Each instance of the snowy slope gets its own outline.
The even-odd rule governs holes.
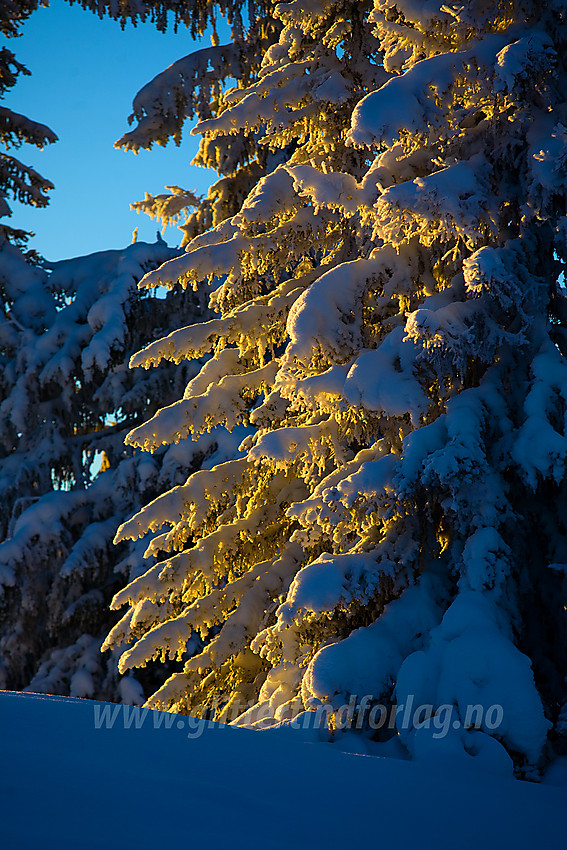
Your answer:
[[[398,850],[495,850],[561,847],[565,843],[567,788],[453,774],[446,768],[435,773],[410,762],[342,753],[330,744],[304,742],[290,730],[258,732],[212,724],[196,737],[192,718],[148,712],[126,729],[125,718],[132,718],[130,707],[104,705],[86,701],[0,691],[0,846],[5,850],[45,847],[60,850],[187,847],[319,850],[348,847],[389,847]]]

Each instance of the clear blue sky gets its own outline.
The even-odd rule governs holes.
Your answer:
[[[154,241],[158,223],[128,209],[131,202],[142,199],[146,191],[156,194],[173,184],[205,194],[216,173],[189,165],[198,147],[198,137],[190,136],[191,122],[187,125],[181,146],[153,147],[151,151],[141,151],[138,155],[113,148],[113,144],[127,129],[132,100],[137,91],[165,67],[198,47],[185,29],[160,34],[151,23],[130,25],[122,32],[119,23],[59,0],[51,0],[50,8],[39,8],[24,25],[20,39],[2,40],[31,71],[32,77],[22,77],[3,102],[7,107],[48,125],[59,137],[59,142],[40,151],[31,146],[24,146],[15,154],[55,184],[49,207],[38,210],[12,203],[11,225],[36,232],[31,244],[50,261],[128,245],[137,226],[139,240]],[[164,236],[170,244],[178,244],[180,232],[170,227]],[[205,35],[203,47],[211,43]]]

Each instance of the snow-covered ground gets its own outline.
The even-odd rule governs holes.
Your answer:
[[[5,850],[94,848],[98,850],[193,847],[257,850],[327,850],[331,848],[394,848],[398,850],[521,850],[564,847],[567,824],[567,786],[540,785],[452,771],[448,765],[433,769],[405,761],[344,753],[334,745],[307,742],[303,733],[285,729],[257,732],[214,724],[199,725],[191,718],[158,713],[67,698],[0,692],[0,846]]]

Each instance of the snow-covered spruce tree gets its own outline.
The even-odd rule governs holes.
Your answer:
[[[191,274],[180,276],[183,283],[220,276],[224,286],[212,298],[212,306],[224,317],[175,335],[160,345],[175,361],[215,348],[216,355],[186,391],[187,401],[160,414],[160,423],[171,416],[171,438],[177,440],[176,425],[183,406],[198,413],[181,431],[206,429],[219,420],[229,426],[248,419],[249,401],[272,386],[285,331],[286,315],[298,294],[320,276],[319,264],[331,269],[349,256],[343,217],[334,210],[316,213],[293,191],[293,177],[279,168],[259,186],[235,220],[223,219],[215,230],[190,244]],[[308,490],[296,477],[296,469],[282,469],[275,478],[263,470],[256,504],[246,496],[246,505],[225,486],[229,481],[242,493],[257,484],[256,471],[244,460],[234,460],[232,464],[196,478],[196,513],[187,524],[184,517],[172,540],[159,536],[150,549],[185,548],[175,562],[182,582],[194,555],[211,562],[202,576],[196,569],[195,599],[214,591],[196,624],[207,638],[229,617],[211,651],[222,651],[220,679],[226,678],[228,690],[209,680],[202,688],[199,674],[190,677],[199,690],[185,706],[186,675],[175,681],[182,702],[161,695],[155,704],[175,703],[177,708],[216,703],[227,694],[237,700],[258,693],[238,678],[255,679],[254,668],[265,666],[246,647],[263,619],[271,617],[283,584],[276,571],[283,570],[285,584],[298,568],[300,547],[294,545],[276,569],[275,579],[270,576],[272,555],[289,542],[289,529],[298,524],[282,515],[293,494],[307,495]],[[376,64],[377,42],[363,21],[369,10],[362,10],[351,25],[346,20],[330,25],[336,10],[332,8],[320,26],[317,38],[331,28],[326,47],[320,48],[308,34],[290,63],[288,55],[301,31],[287,27],[282,43],[268,50],[259,95],[245,89],[234,90],[214,104],[221,117],[202,124],[206,134],[200,150],[231,150],[244,134],[255,137],[259,158],[273,166],[294,154],[299,161],[315,156],[321,161],[333,152],[325,137],[347,132],[349,115],[362,94],[385,79],[384,71]],[[124,618],[138,622],[138,611],[154,604],[154,620],[164,620],[170,636],[161,627],[133,650],[142,661],[154,654],[186,652],[187,624],[171,617],[187,608],[187,599],[172,592],[165,572],[158,582],[159,567],[115,600],[117,605],[134,593],[138,604]],[[257,596],[251,631],[229,615],[244,592],[249,600]],[[148,525],[153,528],[175,511],[179,490],[151,507]],[[269,421],[269,410],[283,423],[287,404],[278,391],[255,417]],[[160,127],[160,98],[164,94],[158,78],[153,85],[152,112],[139,111],[142,131],[148,115]],[[337,168],[346,168],[356,160],[362,175],[365,158],[339,147],[333,153]],[[177,268],[146,278],[148,286],[177,279]],[[237,654],[244,649],[236,669],[225,643],[232,629]],[[223,600],[226,567],[235,579],[245,576]],[[109,645],[119,637],[141,635],[148,627],[110,635]],[[232,267],[251,248],[251,262],[241,269]],[[211,560],[220,540],[226,548],[217,565]],[[253,120],[231,115],[249,106]],[[311,473],[320,476],[326,463],[319,458]],[[153,349],[136,362],[148,362],[159,357]],[[270,557],[246,576],[247,567],[263,557]],[[266,117],[255,114],[267,94]],[[141,439],[145,448],[160,444],[162,433],[158,441]],[[281,132],[275,132],[287,112],[290,118]],[[245,511],[234,528],[231,522],[243,507]],[[192,540],[200,540],[197,550],[186,551]],[[240,615],[246,620],[251,613],[241,604]],[[337,59],[336,47],[344,52],[343,62]],[[249,305],[249,297],[266,293]],[[313,56],[320,57],[312,74]],[[211,617],[211,607],[216,601],[218,610]],[[248,592],[255,578],[263,579]],[[220,523],[219,532],[207,536]],[[185,334],[186,345],[177,346]],[[320,243],[313,248],[313,235]]]
[[[180,369],[170,365],[153,373],[127,369],[127,358],[151,334],[167,332],[173,316],[195,322],[203,307],[194,294],[177,287],[164,297],[140,297],[136,285],[144,273],[179,253],[159,241],[154,246],[138,242],[121,251],[109,251],[53,264],[50,272],[25,263],[18,248],[5,244],[0,269],[0,283],[4,313],[0,326],[2,377],[0,405],[0,499],[3,507],[0,532],[0,582],[5,591],[1,600],[0,655],[3,686],[130,701],[137,694],[132,682],[118,683],[115,659],[99,657],[100,643],[117,618],[108,611],[109,600],[135,564],[140,569],[140,558],[130,546],[114,548],[111,543],[119,523],[148,500],[183,480],[217,444],[214,434],[203,444],[186,442],[152,459],[124,448],[124,436],[134,424],[178,396],[196,368],[190,363]]]
[[[129,373],[122,362],[152,335],[162,335],[178,322],[195,321],[201,313],[202,299],[177,289],[165,298],[139,298],[135,285],[144,272],[176,254],[162,243],[152,246],[137,244],[124,251],[111,251],[53,265],[49,275],[33,251],[21,252],[30,234],[2,226],[0,236],[0,283],[3,311],[0,333],[0,405],[0,490],[3,510],[0,522],[0,686],[130,701],[140,700],[140,687],[133,678],[118,680],[114,657],[99,657],[101,638],[117,619],[108,610],[108,602],[122,581],[113,572],[131,576],[150,564],[139,556],[140,546],[111,547],[116,526],[147,500],[182,480],[207,457],[222,459],[231,454],[238,437],[228,440],[225,432],[210,434],[198,443],[187,442],[151,459],[123,448],[123,434],[158,407],[175,399],[196,369],[191,363],[180,371],[170,366],[149,379]],[[0,215],[11,215],[6,196],[39,206],[47,204],[48,181],[7,154],[0,155]],[[1,111],[2,139],[8,149],[27,141],[40,146],[57,138],[49,129],[5,108]],[[0,27],[5,36],[18,36],[21,24],[39,5],[18,0],[0,9]],[[28,71],[4,48],[0,54],[0,96]],[[196,65],[195,78],[205,104],[209,94],[206,58]],[[202,9],[180,10],[175,21],[195,19],[197,28],[205,28],[208,18]],[[129,12],[122,3],[122,20],[148,16],[139,2]],[[183,192],[183,203],[173,210],[170,202],[165,208],[168,217],[198,200]],[[152,16],[160,29],[166,26],[161,12]],[[230,72],[234,58],[219,56]],[[181,115],[187,105],[177,97],[177,107]],[[193,216],[192,233],[200,225]],[[238,70],[242,72],[247,57],[243,57]]]
[[[198,125],[207,140],[253,130],[260,146],[281,154],[280,164],[253,188],[240,211],[188,245],[186,254],[145,277],[145,285],[198,282],[213,274],[221,282],[210,300],[219,317],[198,327],[184,328],[147,347],[133,361],[136,366],[215,353],[181,399],[129,434],[128,442],[151,449],[212,427],[246,420],[250,397],[259,399],[250,419],[257,429],[244,443],[245,457],[193,475],[122,526],[120,540],[171,525],[152,542],[149,550],[173,549],[170,559],[129,584],[113,602],[132,606],[124,622],[152,608],[137,642],[121,656],[122,671],[159,656],[183,657],[193,628],[213,639],[150,699],[149,704],[186,712],[211,707],[222,720],[237,703],[256,702],[237,722],[252,725],[280,722],[320,704],[360,706],[352,725],[371,732],[362,706],[392,703],[432,707],[434,718],[397,715],[398,740],[415,759],[448,755],[504,772],[514,764],[528,776],[564,745],[566,720],[565,487],[567,388],[565,301],[557,278],[567,255],[565,106],[567,25],[564,4],[473,2],[456,7],[377,0],[370,11],[363,2],[280,3],[275,13],[284,26],[278,43],[267,51],[257,78],[225,95],[223,113]],[[452,707],[451,721],[439,734],[441,713]]]
[[[119,523],[157,494],[185,480],[189,471],[234,457],[246,430],[213,429],[197,441],[186,440],[151,457],[123,449],[124,434],[161,406],[177,399],[196,369],[195,362],[181,368],[166,364],[157,376],[128,373],[123,360],[153,336],[160,336],[178,324],[198,320],[204,299],[180,289],[159,299],[135,295],[136,282],[144,271],[176,254],[165,247],[135,245],[124,252],[108,252],[53,265],[50,275],[22,264],[22,256],[8,247],[3,278],[6,323],[1,334],[6,379],[2,394],[4,461],[0,474],[5,519],[0,548],[3,623],[0,629],[0,680],[2,686],[131,702],[140,701],[141,687],[131,675],[118,681],[115,655],[99,657],[101,638],[117,619],[107,606],[118,586],[156,562],[156,555],[144,559],[144,540],[115,549],[110,544]],[[281,25],[268,14],[269,5],[251,2],[246,30],[241,19],[241,3],[221,6],[231,24],[232,44],[219,46],[213,24],[213,47],[200,50],[163,72],[138,95],[133,106],[141,125],[116,144],[134,150],[173,139],[180,144],[183,121],[189,116],[210,117],[221,109],[222,80],[230,75],[245,80],[260,66],[261,57]],[[256,151],[253,134],[242,133],[240,138],[201,146],[198,161],[217,167],[222,176],[204,200],[175,186],[169,195],[151,196],[132,206],[165,222],[184,220],[184,241],[237,210],[253,184],[273,163],[269,151]],[[123,21],[152,18],[160,30],[166,28],[166,12],[174,7],[175,20],[191,27],[192,35],[202,34],[212,19],[212,6],[136,5],[94,9]],[[138,611],[137,628],[143,630],[145,616]],[[152,678],[142,675],[145,686],[155,689]],[[195,636],[193,647],[203,646]],[[120,623],[113,633],[123,634]]]

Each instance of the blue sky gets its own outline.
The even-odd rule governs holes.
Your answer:
[[[34,231],[36,235],[30,244],[51,261],[130,244],[135,226],[140,240],[154,241],[158,225],[146,216],[129,210],[129,203],[143,198],[146,190],[154,194],[164,191],[164,186],[175,184],[203,194],[217,175],[189,164],[198,147],[198,137],[191,136],[189,121],[181,146],[153,147],[151,151],[141,151],[138,155],[113,148],[113,144],[127,129],[132,100],[137,91],[165,67],[198,47],[183,27],[177,32],[159,33],[150,22],[121,30],[119,23],[106,18],[101,20],[93,13],[60,0],[51,0],[50,8],[39,8],[24,25],[21,38],[8,40],[7,45],[32,73],[32,77],[22,77],[3,102],[7,106],[49,126],[59,137],[59,142],[40,151],[28,145],[15,154],[55,184],[49,207],[38,210],[12,203],[13,214],[10,225]],[[170,244],[178,244],[180,235],[176,228],[168,228],[165,237]],[[211,44],[205,35],[203,45]]]

